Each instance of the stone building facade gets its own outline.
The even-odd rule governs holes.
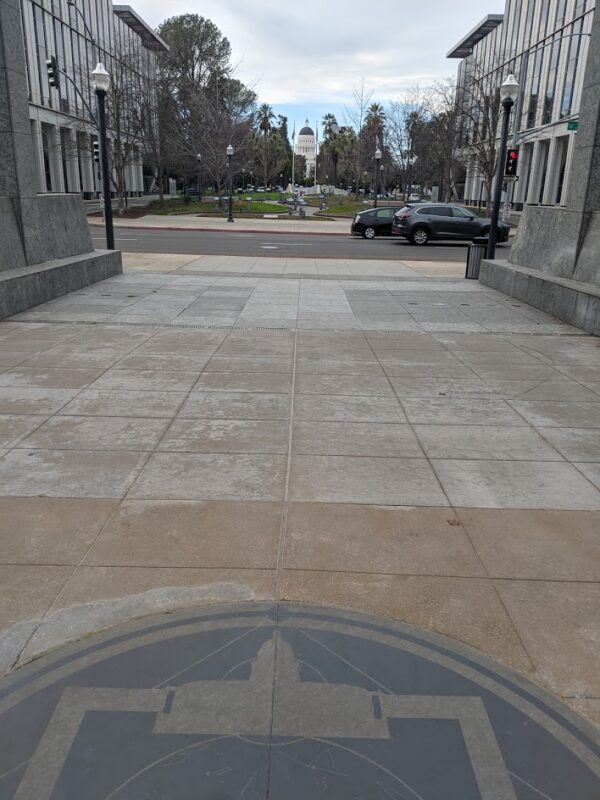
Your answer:
[[[475,82],[491,95],[509,73],[514,73],[521,86],[521,100],[512,113],[510,144],[519,147],[518,181],[512,193],[513,208],[520,209],[525,205],[564,206],[578,124],[583,78],[587,59],[595,0],[507,0],[504,14],[489,15],[449,52],[448,57],[461,59],[458,72],[458,93],[468,94]],[[470,142],[480,107],[475,100],[475,110],[471,109],[460,120],[461,146],[458,155],[467,168],[464,198],[467,204],[478,205],[486,202],[487,194],[481,171],[470,156]]]
[[[117,91],[143,77],[145,85],[151,86],[156,67],[156,52],[167,48],[158,35],[128,6],[112,4],[110,0],[20,0],[25,43],[29,97],[29,112],[35,151],[37,178],[40,192],[81,192],[85,198],[96,197],[101,191],[98,167],[94,160],[94,144],[97,140],[97,129],[94,121],[95,101],[90,75],[98,60],[103,63],[113,79],[113,90]],[[131,197],[144,193],[143,167],[143,136],[135,134],[135,125],[120,122],[121,129],[127,129],[122,153],[126,191]],[[46,62],[52,56],[56,57],[60,73],[59,88],[49,86]],[[111,128],[110,107],[111,99],[109,91],[108,136],[114,141],[114,132]],[[152,94],[148,99],[148,108],[152,113]]]

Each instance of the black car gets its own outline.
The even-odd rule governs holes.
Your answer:
[[[360,234],[363,238],[372,239],[379,235],[390,235],[392,232],[392,223],[397,207],[383,207],[379,208],[370,208],[357,213],[351,225],[351,234]]]
[[[491,219],[476,216],[463,207],[454,204],[432,203],[420,203],[415,205],[410,204],[395,213],[392,224],[391,234],[405,238],[415,245],[425,245],[431,240],[437,239],[454,240],[472,240],[477,237],[488,237],[491,227]],[[497,242],[502,243],[508,241],[510,226],[503,222],[499,222]]]

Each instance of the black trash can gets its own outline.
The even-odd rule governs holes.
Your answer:
[[[488,239],[483,237],[475,237],[473,243],[469,243],[465,276],[466,279],[473,279],[477,280],[479,277],[481,261],[487,253]]]

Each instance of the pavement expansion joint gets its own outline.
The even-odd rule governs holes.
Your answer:
[[[279,603],[256,602],[190,609],[127,623],[65,647],[16,670],[0,682],[0,797],[5,798],[129,798],[168,797],[173,800],[196,798],[344,798],[455,798],[479,800],[527,800],[533,796],[564,800],[596,800],[600,794],[600,735],[595,729],[549,695],[507,669],[446,638],[382,619],[325,608]]]

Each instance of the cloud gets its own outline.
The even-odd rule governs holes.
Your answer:
[[[190,0],[172,0],[168,5],[168,16],[186,13],[200,13],[213,21],[230,40],[239,78],[254,88],[261,101],[276,105],[291,104],[351,103],[353,89],[363,80],[379,101],[394,100],[412,86],[430,84],[456,72],[457,63],[445,59],[445,53],[471,29],[485,14],[503,12],[504,0],[488,0],[483,13],[481,0],[465,0],[451,5],[445,0],[429,0],[425,7],[402,3],[397,0],[383,0],[370,4],[362,0],[303,0],[287,3],[280,0],[204,0],[200,8]],[[158,26],[165,17],[165,4],[157,0],[137,0],[134,7],[151,25]]]

